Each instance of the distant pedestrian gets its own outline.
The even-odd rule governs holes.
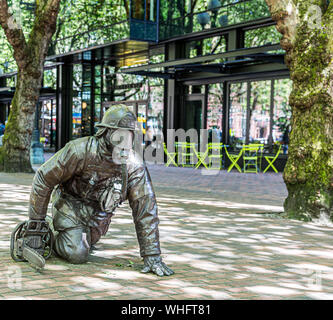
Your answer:
[[[283,145],[283,153],[286,154],[287,154],[289,142],[289,125],[284,132],[282,139]]]
[[[146,148],[152,143],[154,134],[153,130],[151,126],[148,126],[147,129],[145,136],[146,146]]]
[[[5,130],[5,126],[1,121],[0,124],[0,136],[3,135],[4,135]]]

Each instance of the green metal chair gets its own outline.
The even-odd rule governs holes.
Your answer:
[[[195,149],[194,151],[198,159],[198,160],[195,166],[195,169],[199,168],[201,164],[207,169],[208,169],[208,167],[205,161],[208,155],[208,147],[207,145],[206,151],[202,152],[198,151]]]
[[[259,166],[259,171],[262,171],[262,161],[265,145],[263,144],[258,144],[259,148],[258,152]]]
[[[258,167],[259,171],[261,171],[262,165],[262,160],[265,146],[263,143],[257,144],[250,144],[254,146],[258,146],[259,147],[258,152],[258,159],[259,163]]]
[[[242,156],[243,150],[243,149],[240,150],[238,154],[229,154],[228,150],[226,145],[224,145],[225,151],[227,156],[231,162],[230,166],[228,167],[227,172],[230,172],[233,167],[236,167],[239,172],[242,173],[242,171],[238,164],[237,163],[241,156]]]
[[[211,143],[211,142],[207,144],[207,148],[205,152],[197,152],[198,161],[195,168],[197,169],[201,164],[207,169],[220,170],[223,166],[223,143]],[[206,164],[206,160],[208,157],[208,165]],[[212,165],[218,162],[218,166]]]
[[[195,151],[196,145],[195,143],[181,142],[176,142],[176,148],[178,164],[180,164],[184,167],[193,167],[195,164],[193,160],[197,156]]]
[[[265,158],[268,163],[268,165],[263,172],[264,174],[271,166],[273,170],[277,173],[278,173],[278,172],[274,165],[273,164],[279,155],[281,151],[282,145],[280,145],[278,150],[275,156],[265,156]]]
[[[257,173],[259,172],[258,161],[259,154],[261,146],[264,146],[260,144],[251,144],[249,145],[243,145],[243,164],[244,162],[243,168],[243,172],[245,173],[249,173],[253,172]]]
[[[168,158],[166,163],[165,166],[168,167],[171,163],[177,167],[178,167],[177,163],[175,162],[175,158],[177,154],[176,152],[168,152],[167,148],[165,143],[163,143],[163,145],[164,151]]]
[[[216,169],[220,170],[223,166],[223,143],[208,143],[208,158],[209,160],[208,165],[209,169]],[[214,164],[218,164],[217,166]]]

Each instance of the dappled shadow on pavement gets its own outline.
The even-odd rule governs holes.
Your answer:
[[[283,219],[278,214],[282,209],[281,204],[245,203],[246,198],[226,201],[218,197],[193,195],[188,191],[182,193],[180,189],[173,194],[169,192],[164,193],[161,185],[157,188],[160,222],[160,237],[164,261],[175,271],[175,276],[160,278],[152,274],[143,274],[139,272],[143,265],[140,257],[134,226],[127,202],[116,212],[108,233],[96,244],[87,264],[72,265],[56,257],[49,259],[43,273],[36,273],[27,263],[14,263],[9,256],[9,237],[12,230],[18,222],[26,220],[30,186],[19,183],[19,180],[5,182],[0,178],[0,292],[0,299],[20,298],[25,299],[333,299],[333,256],[332,227],[316,224]],[[20,275],[16,279],[13,274]]]

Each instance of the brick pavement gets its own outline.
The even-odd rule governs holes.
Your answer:
[[[160,234],[163,258],[176,272],[172,277],[160,278],[152,274],[143,274],[139,272],[143,264],[139,256],[134,226],[128,205],[124,204],[116,213],[108,233],[96,246],[87,263],[83,265],[73,265],[54,257],[48,260],[45,270],[41,273],[36,272],[27,263],[14,263],[9,256],[9,238],[11,231],[18,222],[26,220],[28,199],[33,174],[0,174],[0,299],[213,299],[333,299],[333,242],[331,225],[317,222],[308,223],[283,219],[279,216],[286,193],[281,174],[243,174],[221,171],[216,176],[188,168],[167,168],[155,165],[149,168],[158,198],[160,221]]]

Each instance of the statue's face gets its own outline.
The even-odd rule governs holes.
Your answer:
[[[108,145],[109,145],[112,150],[113,159],[116,160],[121,160],[119,159],[125,160],[127,159],[130,153],[130,152],[133,148],[134,134],[132,131],[124,129],[116,129],[112,130],[108,130],[108,131],[105,137],[107,144]]]
[[[115,129],[110,135],[110,141],[112,145],[116,148],[118,148],[128,150],[133,149],[133,140],[134,136],[132,131],[124,129]]]

